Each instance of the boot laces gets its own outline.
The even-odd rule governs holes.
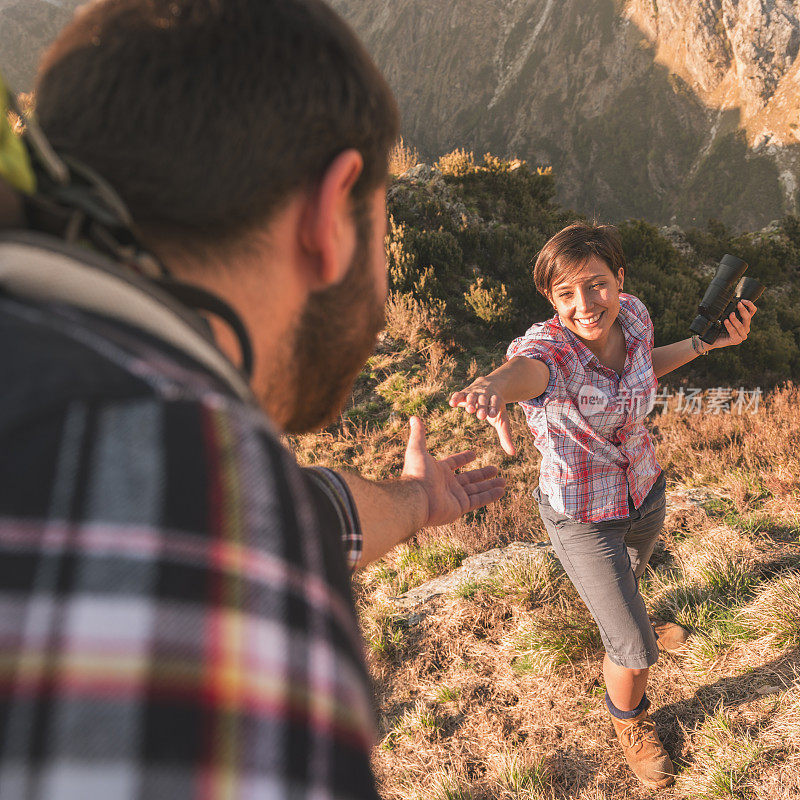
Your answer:
[[[631,722],[625,729],[623,734],[628,740],[628,746],[637,749],[646,743],[649,743],[657,746],[661,745],[656,732],[655,723],[650,719],[643,719]]]

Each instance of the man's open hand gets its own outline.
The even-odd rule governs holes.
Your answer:
[[[416,479],[427,497],[427,516],[421,527],[437,526],[451,522],[467,512],[499,499],[505,493],[505,479],[498,477],[498,470],[494,465],[459,473],[455,472],[473,461],[476,456],[475,451],[463,451],[438,460],[434,459],[427,450],[424,423],[416,416],[410,418],[410,434],[404,462],[403,477]]]

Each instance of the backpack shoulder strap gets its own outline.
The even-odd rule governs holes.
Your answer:
[[[93,251],[70,245],[45,234],[14,230],[0,233],[0,289],[10,294],[40,302],[61,303],[116,320],[137,328],[187,354],[224,382],[238,398],[249,405],[257,405],[247,379],[217,346],[207,326],[201,318],[151,281],[117,265]]]

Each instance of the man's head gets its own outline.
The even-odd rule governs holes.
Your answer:
[[[55,148],[88,164],[113,185],[126,202],[147,243],[172,266],[181,264],[180,276],[209,286],[237,284],[236,270],[262,262],[260,275],[277,296],[288,286],[304,293],[303,304],[287,321],[288,329],[273,332],[280,341],[265,342],[257,309],[241,308],[256,297],[228,298],[242,314],[254,340],[257,364],[254,385],[260,395],[275,393],[276,369],[294,374],[280,405],[307,405],[308,392],[326,397],[314,415],[275,413],[272,397],[263,397],[268,410],[287,428],[311,427],[335,413],[358,368],[369,353],[382,316],[383,290],[377,274],[382,263],[382,204],[390,149],[398,131],[398,114],[391,90],[349,27],[322,0],[106,0],[85,6],[43,58],[37,88],[37,118]],[[332,371],[330,353],[319,353],[318,341],[358,349],[350,359],[342,349]],[[281,229],[285,235],[281,247],[275,244]],[[291,219],[293,231],[277,224]],[[351,331],[345,323],[370,329]]]

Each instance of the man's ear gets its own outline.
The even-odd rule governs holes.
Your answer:
[[[618,271],[617,277],[618,291],[622,291],[624,282],[624,268],[620,268]]]
[[[356,231],[352,213],[352,190],[363,170],[363,158],[357,150],[351,149],[342,152],[332,161],[319,182],[307,195],[300,221],[300,243],[306,266],[306,278],[311,291],[319,290],[339,283],[344,277],[350,265],[356,246]]]

